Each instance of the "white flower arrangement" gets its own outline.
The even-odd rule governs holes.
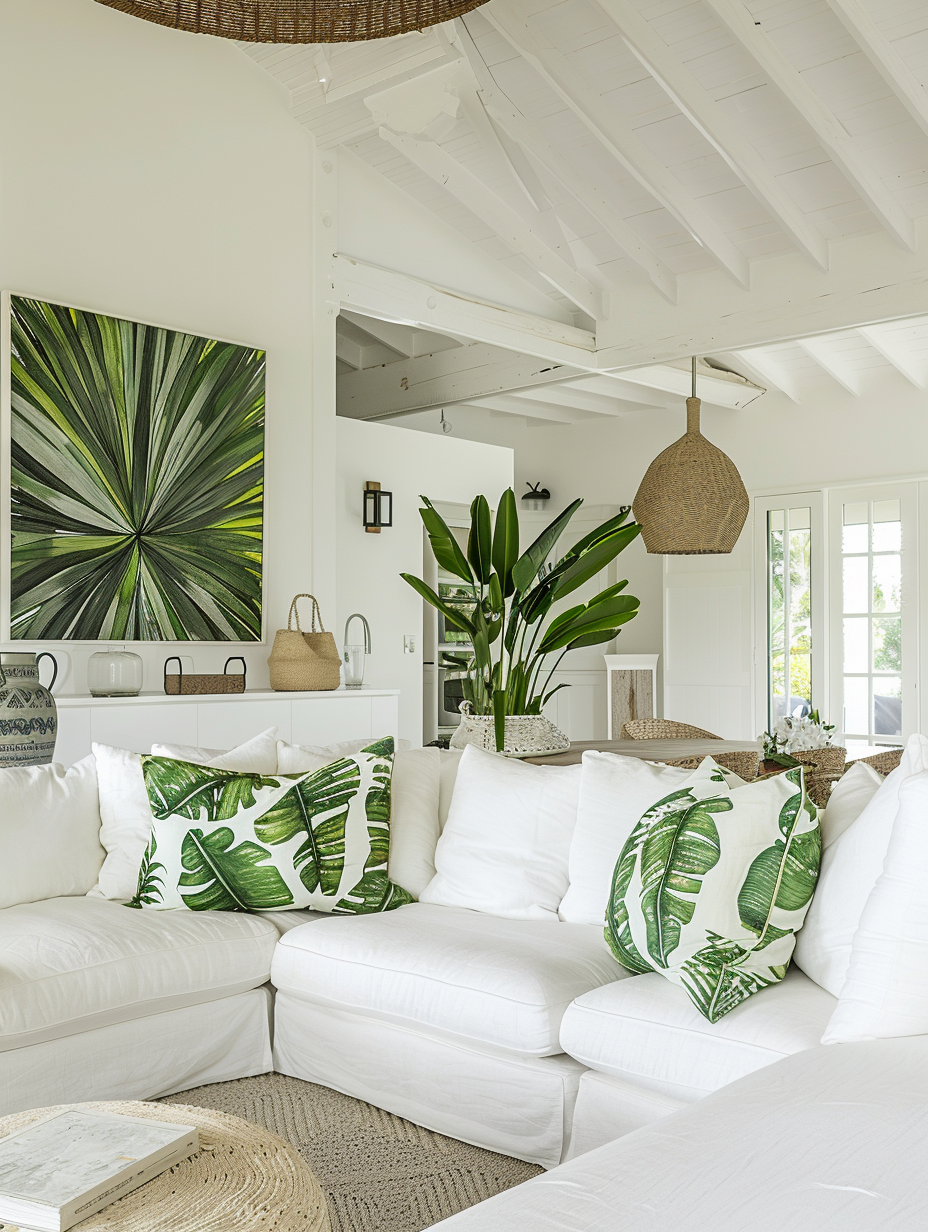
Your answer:
[[[814,709],[808,716],[796,718],[788,716],[778,719],[771,732],[765,732],[762,736],[765,759],[776,760],[784,757],[789,758],[796,752],[818,749],[829,747],[832,743],[835,727],[822,721],[818,712]]]

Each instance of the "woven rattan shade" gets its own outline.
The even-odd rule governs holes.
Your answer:
[[[731,553],[738,539],[749,512],[749,498],[737,469],[727,455],[703,437],[699,429],[699,398],[687,398],[687,433],[657,456],[648,468],[633,502],[634,518],[640,524],[647,552],[654,554],[714,554]]]
[[[109,7],[155,23],[187,31],[247,42],[315,44],[379,39],[417,30],[455,18],[479,6],[484,0],[309,0],[97,0]]]

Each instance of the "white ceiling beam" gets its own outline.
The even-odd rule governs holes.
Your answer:
[[[533,400],[551,403],[572,409],[586,411],[596,415],[614,416],[641,409],[648,402],[637,399],[633,401],[619,396],[609,396],[578,388],[570,380],[534,388],[531,393]]]
[[[572,424],[592,420],[594,416],[586,412],[566,407],[559,407],[553,404],[518,395],[498,395],[498,396],[470,402],[466,405],[501,413],[562,424]]]
[[[572,388],[596,393],[608,398],[618,397],[630,405],[628,409],[640,410],[647,409],[685,410],[685,403],[680,397],[655,389],[621,379],[621,374],[591,374],[582,377],[570,378]]]
[[[358,371],[364,367],[362,349],[358,343],[351,341],[336,333],[336,357],[351,368]]]
[[[434,141],[421,139],[381,126],[380,136],[453,196],[489,227],[515,252],[524,256],[546,280],[593,320],[599,320],[604,314],[601,292],[549,247],[509,204],[498,196],[472,172]]]
[[[467,345],[470,340],[458,339],[432,331],[425,331],[371,317],[347,310],[342,310],[339,315],[393,351],[396,357],[413,357],[443,349],[451,349],[456,346]]]
[[[829,6],[858,44],[860,49],[922,130],[928,135],[928,93],[889,39],[883,34],[860,0],[826,0]]]
[[[596,339],[594,334],[561,321],[507,308],[480,299],[461,290],[449,289],[428,281],[370,264],[345,254],[337,254],[334,260],[334,294],[342,308],[386,321],[471,339],[503,347],[556,364],[562,364],[584,369],[595,368]]]
[[[752,144],[742,126],[705,89],[630,0],[597,0],[600,6],[616,25],[626,44],[689,120],[711,144],[797,247],[820,268],[828,269],[828,242],[809,221],[798,205],[789,195]]]
[[[856,144],[842,123],[751,15],[741,0],[704,0],[727,29],[753,58],[767,77],[811,128],[819,142],[891,236],[911,252],[916,248],[914,222],[899,205],[865,154]]]
[[[780,392],[798,405],[801,401],[797,386],[794,380],[768,352],[755,348],[748,350],[740,350],[727,352],[721,351],[713,352],[713,356],[741,371],[750,379],[757,381],[767,388]]]
[[[826,340],[822,338],[806,338],[797,340],[798,344],[803,351],[816,361],[820,367],[848,392],[855,396],[859,396],[860,389],[857,377],[829,348]]]
[[[497,84],[462,19],[457,19],[455,26],[465,55],[475,76],[483,101],[491,117],[510,138],[547,170],[561,186],[591,217],[632,261],[645,272],[657,288],[672,303],[676,302],[677,287],[675,274],[636,234],[603,192],[583,184],[575,168],[550,144],[539,130],[519,112]]]
[[[531,29],[523,12],[509,4],[483,6],[481,13],[534,68],[618,162],[660,205],[664,207],[709,254],[743,286],[748,287],[750,279],[749,263],[724,230],[688,192],[620,114],[605,104],[567,57]]]
[[[872,347],[912,384],[919,389],[925,389],[928,384],[925,372],[919,366],[913,356],[902,349],[896,340],[892,339],[884,328],[879,326],[866,326],[858,328],[858,332],[867,342]]]
[[[743,409],[765,392],[765,388],[735,374],[714,373],[701,363],[697,371],[697,391],[703,402],[730,409]],[[637,369],[624,370],[620,373],[622,380],[678,395],[681,399],[688,397],[692,386],[691,370],[671,364],[645,366]]]
[[[576,370],[485,344],[475,344],[344,374],[337,382],[337,410],[340,415],[362,419],[378,419],[414,411],[445,407],[562,380],[576,374]]]

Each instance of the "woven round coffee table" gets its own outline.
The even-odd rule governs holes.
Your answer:
[[[97,1110],[196,1126],[199,1132],[199,1152],[74,1227],[81,1232],[105,1230],[112,1232],[296,1232],[331,1232],[325,1197],[313,1173],[292,1146],[273,1133],[225,1113],[186,1105],[137,1102],[97,1102],[32,1110],[0,1118],[0,1138],[49,1113],[72,1108]],[[4,1232],[11,1232],[13,1225],[0,1224]]]

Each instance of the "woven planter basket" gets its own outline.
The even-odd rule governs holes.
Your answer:
[[[570,749],[570,740],[544,716],[506,716],[503,755],[516,758],[553,755]],[[473,714],[463,708],[469,704],[462,704],[462,718],[450,741],[450,748],[462,749],[471,743],[490,752],[497,752],[494,717]]]
[[[103,4],[127,14],[169,27],[240,41],[275,44],[291,43],[308,44],[369,40],[389,37],[451,20],[478,7],[485,0],[381,0],[380,4],[365,0],[97,0]]]
[[[647,552],[653,554],[713,554],[730,553],[736,544],[749,512],[749,498],[737,469],[729,458],[702,435],[699,429],[700,399],[691,396],[687,401],[687,433],[662,452],[649,466],[633,501],[634,518],[640,523]]]

